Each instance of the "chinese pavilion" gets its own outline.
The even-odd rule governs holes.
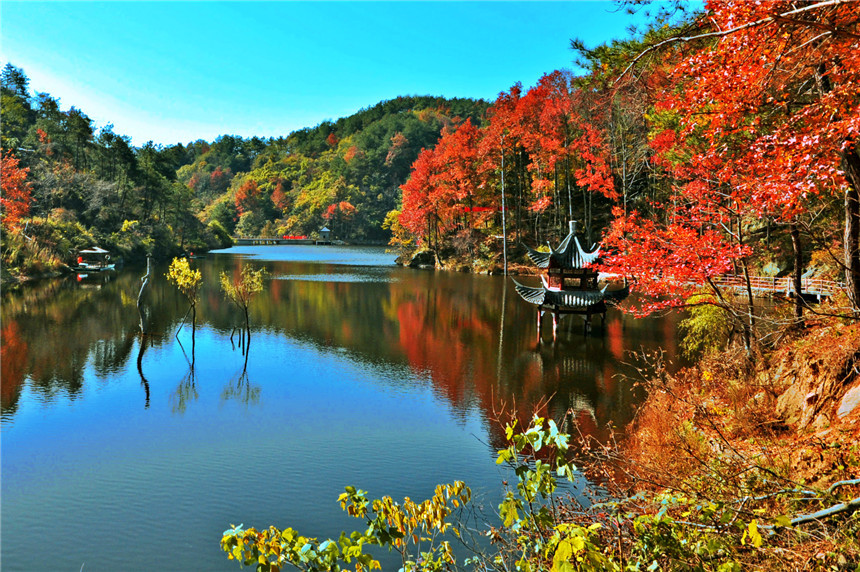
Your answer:
[[[598,286],[598,273],[593,267],[600,254],[599,247],[591,252],[585,252],[576,235],[576,221],[569,221],[570,232],[555,250],[550,246],[550,252],[542,252],[526,247],[528,256],[535,265],[545,271],[541,275],[542,286],[536,287],[526,286],[514,281],[516,290],[523,299],[538,306],[537,320],[539,337],[542,317],[547,312],[551,312],[553,317],[553,337],[555,340],[560,316],[568,314],[577,314],[585,316],[585,329],[590,331],[592,315],[599,314],[605,319],[607,298],[618,299],[617,293],[607,293],[605,285],[601,290]]]

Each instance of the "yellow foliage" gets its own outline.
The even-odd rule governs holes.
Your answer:
[[[139,225],[139,221],[135,220],[124,220],[120,232],[126,232],[133,231],[137,229]]]
[[[199,269],[191,270],[187,258],[174,258],[168,270],[166,276],[169,282],[175,285],[188,300],[193,307],[196,304],[202,279],[202,275]]]
[[[233,302],[242,308],[247,308],[253,295],[263,290],[263,281],[268,274],[264,268],[254,270],[247,266],[242,268],[238,281],[233,281],[226,272],[222,272],[219,277],[222,290],[226,298]]]

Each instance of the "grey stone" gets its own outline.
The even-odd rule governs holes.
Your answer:
[[[860,406],[860,386],[857,386],[846,392],[840,404],[837,415],[840,419],[846,417],[854,411]]]

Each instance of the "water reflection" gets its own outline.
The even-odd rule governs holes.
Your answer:
[[[199,307],[200,327],[212,328],[229,348],[238,349],[247,360],[249,339],[237,334],[236,312],[221,294],[217,275],[223,271],[238,277],[244,265],[265,266],[273,276],[264,292],[252,299],[250,310],[252,329],[308,342],[320,348],[343,348],[371,363],[403,363],[430,381],[435,394],[459,411],[478,405],[488,420],[501,404],[515,403],[526,414],[540,402],[548,415],[563,415],[571,401],[588,401],[595,426],[623,425],[636,398],[628,383],[618,377],[628,371],[622,362],[631,350],[661,347],[673,351],[675,324],[671,319],[635,321],[612,310],[604,324],[585,336],[574,317],[564,321],[557,343],[539,342],[533,309],[509,293],[509,282],[497,277],[317,263],[308,261],[269,261],[226,255],[193,262],[204,270]],[[124,273],[92,290],[72,280],[52,282],[4,296],[2,337],[3,417],[13,416],[24,380],[48,402],[61,397],[73,399],[81,392],[86,364],[91,363],[97,378],[107,379],[126,365],[138,341],[137,366],[142,385],[149,393],[147,377],[159,366],[143,362],[145,348],[173,343],[174,336],[188,363],[189,373],[180,384],[183,405],[194,393],[193,375],[197,351],[193,335],[190,346],[184,328],[185,300],[165,281],[163,267],[154,271],[144,303],[150,333],[140,339],[138,306],[139,270]],[[378,383],[399,385],[405,381],[385,378]],[[206,351],[224,351],[226,347],[206,347]]]
[[[142,269],[127,270],[92,286],[70,277],[3,294],[1,321],[3,517],[17,526],[3,528],[2,570],[28,570],[47,527],[90,529],[92,541],[71,536],[58,541],[56,568],[75,569],[97,558],[105,569],[235,569],[218,549],[217,538],[230,522],[289,525],[314,536],[333,536],[354,525],[333,501],[344,485],[353,484],[379,495],[426,497],[437,483],[461,478],[484,492],[491,513],[502,476],[493,460],[504,436],[495,419],[499,410],[513,410],[524,421],[533,410],[576,423],[584,432],[604,439],[611,424],[622,428],[638,398],[624,375],[631,369],[623,363],[631,350],[673,348],[675,325],[671,319],[635,320],[611,310],[604,325],[585,336],[575,319],[564,320],[556,343],[538,343],[534,307],[521,301],[504,278],[371,265],[385,259],[381,250],[260,247],[191,262],[203,272],[195,345],[187,328],[175,335],[189,304],[165,279],[166,266],[154,265],[142,303],[146,334],[142,334],[138,306]],[[275,275],[249,305],[253,344],[236,336],[237,311],[220,291],[219,272],[238,277],[248,264]],[[187,551],[165,544],[163,522],[170,522],[189,537]],[[131,532],[124,538],[112,533],[120,527]]]
[[[221,396],[222,401],[234,400],[246,406],[257,405],[260,400],[261,388],[257,385],[251,384],[247,371],[247,365],[242,369],[243,370],[227,383],[222,391]]]
[[[184,414],[190,402],[196,401],[199,396],[196,386],[196,378],[194,369],[192,365],[180,380],[176,388],[170,397],[171,408],[174,413]]]
[[[150,406],[150,387],[149,382],[145,376],[143,370],[143,357],[147,346],[148,338],[146,334],[141,333],[139,337],[139,348],[136,362],[137,364],[137,370],[141,380],[141,385],[145,391],[145,403],[144,407],[148,409]]]

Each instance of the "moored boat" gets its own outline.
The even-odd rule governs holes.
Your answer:
[[[98,272],[115,270],[116,264],[111,261],[110,252],[97,246],[94,246],[88,249],[78,251],[78,254],[75,267],[73,265],[73,270],[77,272]]]

